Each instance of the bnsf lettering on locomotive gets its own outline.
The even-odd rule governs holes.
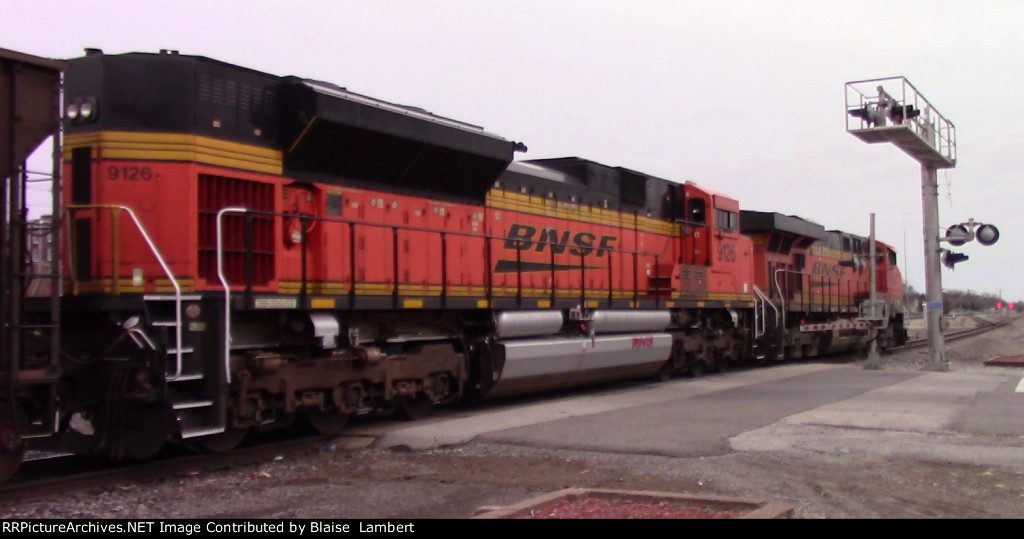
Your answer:
[[[533,249],[537,252],[542,252],[549,247],[554,254],[563,254],[571,243],[572,247],[568,249],[570,255],[581,256],[588,256],[595,251],[594,245],[597,235],[587,232],[577,232],[574,236],[570,230],[559,231],[553,228],[546,228],[538,232],[537,228],[528,225],[512,224],[509,229],[504,245],[506,249],[528,250]],[[608,251],[614,250],[617,237],[605,235],[600,237],[596,251],[596,257],[602,257]]]
[[[821,261],[817,261],[812,268],[812,274],[833,278],[842,278],[842,268],[835,264],[831,264]]]
[[[725,262],[731,263],[736,261],[736,253],[735,246],[730,243],[725,243],[723,242],[718,244],[717,250],[718,260]]]
[[[636,350],[647,349],[652,349],[654,346],[654,340],[653,336],[648,336],[644,337],[634,337],[632,340],[632,349]]]

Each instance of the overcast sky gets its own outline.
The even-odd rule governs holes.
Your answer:
[[[276,75],[296,75],[335,83],[349,90],[472,123],[530,148],[520,159],[577,156],[678,181],[690,180],[739,199],[742,208],[802,216],[826,227],[868,236],[871,213],[875,214],[877,238],[896,246],[910,284],[924,292],[921,165],[891,144],[867,144],[846,132],[845,83],[867,79],[905,76],[956,128],[957,167],[938,171],[940,228],[971,219],[996,225],[1002,237],[994,247],[971,242],[960,248],[971,259],[942,274],[943,288],[998,294],[1011,301],[1024,299],[1024,256],[1019,231],[1024,229],[1024,184],[1020,180],[1021,132],[1024,125],[1024,3],[1017,0],[874,1],[796,0],[576,0],[358,0],[178,0],[172,3],[143,0],[0,0],[0,47],[48,58],[75,58],[92,46],[109,54],[170,49],[225,61]]]

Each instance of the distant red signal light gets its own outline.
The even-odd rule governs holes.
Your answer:
[[[998,309],[1002,309],[1002,302],[1000,301],[996,303],[996,308]]]

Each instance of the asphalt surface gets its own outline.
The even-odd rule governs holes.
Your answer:
[[[377,423],[353,428],[350,434],[372,436],[376,447],[436,448],[478,442],[545,448],[687,457],[713,456],[735,451],[784,451],[794,449],[839,453],[855,450],[873,454],[936,459],[977,464],[1024,466],[1024,370],[1000,367],[951,372],[895,372],[864,369],[850,364],[807,363],[731,372],[702,378],[597,389],[568,396],[543,398],[522,403],[496,404],[486,410],[463,414],[455,412],[415,423]]]

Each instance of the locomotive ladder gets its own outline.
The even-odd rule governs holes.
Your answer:
[[[226,430],[226,410],[223,398],[215,399],[220,393],[220,365],[204,362],[192,346],[186,346],[186,339],[199,339],[183,333],[183,308],[201,309],[201,295],[183,295],[177,279],[142,223],[127,205],[68,205],[68,222],[73,221],[73,212],[90,209],[111,211],[115,224],[121,211],[128,215],[174,289],[174,294],[143,294],[144,321],[141,316],[131,316],[122,324],[129,336],[140,349],[166,354],[168,360],[164,375],[169,401],[183,439],[222,433]],[[146,331],[146,327],[161,330],[160,338],[155,341]],[[118,267],[116,252],[113,267]],[[115,288],[118,279],[114,278]],[[112,243],[118,245],[116,238]],[[71,267],[71,275],[75,274]]]
[[[18,211],[4,225],[9,227],[3,238],[4,250],[11,260],[4,260],[10,288],[5,295],[4,331],[11,331],[5,337],[10,348],[4,351],[4,373],[10,376],[9,382],[12,386],[42,388],[55,384],[59,378],[60,300],[60,267],[52,258],[59,250],[59,221],[49,216],[30,222],[23,207],[24,199],[20,197],[11,208]],[[60,422],[59,411],[52,400],[47,400],[33,416],[19,425],[18,436],[24,439],[52,436]],[[29,357],[24,346],[31,335],[35,340],[48,343],[47,351],[36,357]],[[32,312],[24,307],[29,297],[46,303],[44,309]],[[30,182],[27,170],[22,167],[10,181]]]
[[[144,333],[130,333],[137,343],[156,350],[163,348],[169,359],[165,377],[167,383],[168,399],[179,425],[181,438],[185,439],[222,433],[226,430],[226,412],[222,400],[213,397],[219,384],[218,366],[208,366],[194,346],[182,333],[183,326],[182,313],[184,309],[199,308],[202,297],[197,294],[182,295],[176,288],[176,294],[148,294],[143,297],[149,326],[166,330],[166,334],[160,341],[169,345],[161,346],[149,342]]]

